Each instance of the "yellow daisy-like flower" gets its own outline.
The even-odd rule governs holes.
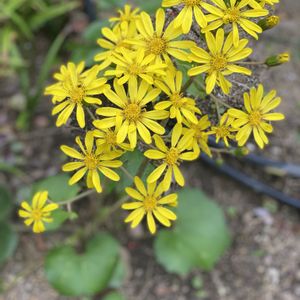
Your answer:
[[[223,139],[224,143],[225,143],[226,147],[229,147],[229,139],[234,140],[235,138],[235,133],[237,130],[231,126],[232,122],[233,122],[233,118],[231,117],[230,117],[227,113],[223,114],[221,118],[218,126],[212,126],[211,131],[208,133],[213,134],[214,134],[216,138],[216,142],[219,143],[219,139]]]
[[[33,224],[33,233],[40,233],[45,231],[45,227],[44,222],[49,223],[53,221],[51,217],[51,213],[58,208],[58,205],[55,203],[46,204],[48,197],[48,191],[40,191],[35,194],[32,201],[32,205],[25,201],[21,203],[22,210],[21,208],[18,212],[19,216],[27,220],[24,221],[25,225],[29,226]]]
[[[188,72],[188,76],[195,76],[204,72],[208,74],[206,78],[206,93],[210,94],[213,90],[216,84],[219,85],[224,93],[229,94],[231,83],[224,77],[233,73],[241,73],[247,75],[251,75],[251,71],[249,69],[233,64],[247,57],[252,53],[252,49],[248,48],[245,48],[248,43],[247,39],[239,40],[237,48],[233,46],[232,39],[232,34],[231,32],[224,41],[224,30],[219,28],[215,36],[209,32],[205,35],[209,52],[206,51],[198,47],[191,48],[192,53],[189,58],[201,65],[191,68]]]
[[[97,147],[102,147],[104,151],[105,152],[125,150],[126,151],[132,151],[130,144],[122,142],[123,143],[119,143],[118,144],[117,139],[118,128],[114,127],[113,129],[109,128],[105,129],[98,128],[100,129],[95,129],[93,132],[94,136],[96,139],[96,143]]]
[[[55,125],[59,127],[66,124],[75,108],[76,110],[76,117],[78,124],[81,128],[85,128],[85,119],[84,104],[95,104],[99,105],[103,102],[95,96],[100,94],[110,86],[106,84],[107,79],[103,78],[97,78],[98,70],[97,66],[96,66],[81,74],[83,68],[81,64],[76,67],[74,63],[69,63],[67,70],[69,72],[64,72],[60,77],[57,75],[55,76],[61,80],[60,84],[54,84],[46,88],[45,93],[47,95],[54,95],[56,102],[60,102],[52,109],[52,115],[59,114]]]
[[[126,223],[131,221],[131,227],[134,228],[140,223],[146,214],[149,231],[153,234],[156,232],[156,227],[155,218],[163,225],[167,227],[171,227],[171,222],[177,219],[176,214],[164,206],[166,205],[175,207],[177,204],[177,194],[173,193],[165,196],[162,196],[164,189],[161,183],[157,186],[157,182],[149,183],[147,185],[147,189],[140,178],[136,176],[134,179],[136,190],[128,186],[125,190],[128,195],[138,201],[126,203],[125,202],[122,206],[123,209],[128,210],[133,210],[128,216],[125,220]]]
[[[85,63],[86,62],[82,61],[77,65],[75,65],[75,64],[71,62],[67,63],[67,65],[62,65],[60,68],[60,72],[55,73],[52,77],[58,81],[58,82],[46,88],[46,92],[48,90],[47,89],[56,87],[58,88],[62,87],[65,82],[71,81],[71,79],[70,75],[74,70],[75,68],[77,76],[81,79],[83,79],[86,73],[82,73],[85,67]],[[65,99],[64,96],[54,95],[53,94],[52,100],[53,104],[54,104],[61,101]]]
[[[158,167],[151,173],[147,179],[147,183],[152,183],[157,181],[161,177],[165,170],[166,170],[163,181],[162,181],[164,190],[167,191],[170,187],[172,180],[173,175],[175,180],[180,186],[184,186],[185,182],[184,178],[178,166],[180,165],[181,161],[188,161],[195,160],[198,156],[195,152],[187,151],[187,146],[191,138],[189,134],[182,136],[182,125],[177,123],[173,129],[171,137],[171,143],[170,147],[167,147],[163,139],[159,136],[155,135],[154,138],[155,145],[158,150],[154,150],[152,149],[145,151],[144,155],[148,158],[154,160],[162,160],[162,164]]]
[[[136,51],[132,51],[124,49],[120,50],[120,54],[115,54],[111,59],[116,66],[116,70],[109,70],[105,72],[105,76],[115,76],[119,78],[118,83],[122,85],[128,81],[137,80],[138,77],[144,80],[150,84],[153,84],[154,78],[158,76],[162,76],[166,74],[165,70],[168,65],[158,62],[154,62],[156,56],[152,54],[146,55],[144,49],[140,49]]]
[[[258,5],[263,8],[266,6],[264,5],[273,5],[278,4],[280,0],[255,0],[251,2],[248,4],[254,8],[257,8],[258,6]]]
[[[120,176],[110,168],[117,168],[121,166],[122,162],[114,159],[122,155],[122,153],[116,151],[106,152],[103,151],[103,147],[94,147],[94,140],[93,131],[88,131],[85,137],[85,148],[83,145],[79,136],[75,140],[77,144],[81,150],[81,153],[74,149],[68,146],[64,145],[60,147],[63,152],[67,155],[76,160],[72,162],[64,164],[62,168],[63,171],[68,172],[73,171],[79,169],[69,180],[69,184],[72,185],[79,181],[87,172],[87,184],[88,188],[95,188],[98,193],[102,192],[102,188],[100,180],[99,172],[110,179],[114,181],[119,181]]]
[[[99,66],[99,70],[102,70],[108,67],[112,63],[111,59],[114,54],[120,52],[120,50],[124,48],[131,49],[131,45],[126,41],[129,39],[135,38],[136,34],[136,30],[129,28],[127,23],[123,23],[119,26],[116,26],[112,29],[106,27],[102,28],[101,32],[104,38],[101,38],[97,40],[98,45],[104,50],[94,56],[94,60],[97,62],[102,62]]]
[[[191,98],[185,97],[181,91],[182,85],[182,80],[183,76],[181,71],[173,72],[172,70],[168,70],[167,75],[163,77],[163,81],[158,80],[154,83],[168,96],[167,100],[160,101],[155,105],[155,109],[159,110],[163,110],[168,109],[170,112],[170,118],[172,119],[176,118],[178,123],[183,123],[184,118],[196,124],[198,120],[195,114],[197,113],[200,114],[201,112],[196,105],[195,100]]]
[[[93,124],[98,128],[104,129],[116,126],[118,128],[117,139],[117,143],[123,143],[127,137],[128,137],[132,150],[136,147],[138,135],[145,143],[150,144],[152,140],[150,132],[151,131],[158,134],[164,134],[165,130],[156,120],[166,119],[168,116],[168,112],[155,110],[147,111],[146,107],[148,103],[156,99],[161,90],[150,87],[146,81],[142,81],[138,86],[136,81],[131,82],[134,84],[129,85],[127,93],[124,86],[118,84],[118,80],[114,79],[114,90],[106,90],[105,95],[116,107],[102,107],[97,109],[96,113],[101,116],[105,116],[106,118],[94,121]]]
[[[194,15],[196,21],[201,28],[203,28],[207,26],[207,22],[206,17],[203,13],[202,11],[202,7],[201,7],[204,2],[203,0],[163,0],[162,3],[162,7],[172,7],[176,5],[183,5],[181,12],[178,15],[174,20],[174,24],[176,28],[181,27],[184,34],[186,34],[189,32],[193,22],[193,17]]]
[[[136,20],[140,19],[139,18],[139,14],[138,14],[140,9],[138,8],[131,10],[131,6],[127,4],[126,3],[123,10],[119,9],[118,11],[119,15],[118,17],[111,17],[109,20],[109,22],[114,23],[115,26],[125,26],[122,24],[127,24],[127,25],[129,28],[129,30],[136,30]]]
[[[206,130],[211,126],[211,123],[208,118],[208,115],[204,115],[204,116],[200,118],[196,124],[189,122],[185,122],[185,125],[188,127],[183,129],[183,135],[188,134],[191,136],[190,141],[187,148],[188,150],[193,149],[193,153],[194,152],[198,155],[199,155],[201,151],[202,151],[208,155],[208,156],[212,156],[211,151],[208,145],[208,137],[210,133]]]
[[[216,29],[220,27],[228,24],[232,24],[232,37],[234,46],[238,48],[239,42],[239,26],[246,32],[250,35],[257,39],[259,38],[257,34],[262,32],[262,28],[255,23],[249,20],[249,18],[256,18],[268,15],[269,11],[261,8],[249,9],[248,4],[254,1],[252,0],[243,0],[239,1],[235,0],[231,0],[228,5],[225,0],[211,0],[216,6],[207,3],[203,3],[202,6],[210,13],[207,17],[208,22],[211,22],[207,27],[202,30],[205,33]]]
[[[265,133],[270,133],[273,131],[273,127],[269,123],[269,121],[277,121],[285,119],[283,113],[270,113],[270,111],[274,109],[279,105],[281,101],[281,97],[276,97],[276,91],[274,90],[270,91],[267,95],[264,96],[264,90],[263,85],[260,84],[257,89],[251,87],[250,93],[244,93],[244,106],[246,111],[239,110],[234,108],[228,110],[228,114],[235,119],[232,124],[233,127],[239,129],[236,138],[239,146],[243,146],[247,141],[251,133],[253,133],[255,141],[262,150],[269,141]]]
[[[160,62],[165,61],[168,65],[173,65],[170,56],[174,57],[180,60],[189,61],[187,53],[181,49],[189,49],[196,44],[192,41],[175,41],[182,33],[181,28],[175,28],[173,20],[164,30],[165,22],[165,13],[163,9],[158,9],[156,13],[155,30],[153,26],[151,18],[148,13],[142,12],[141,14],[141,18],[136,21],[137,25],[138,32],[140,33],[140,37],[130,41],[131,43],[138,46],[143,48],[146,52],[146,54],[154,54],[156,57],[156,61]]]

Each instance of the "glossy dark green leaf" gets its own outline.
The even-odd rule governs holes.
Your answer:
[[[46,276],[51,286],[63,295],[72,296],[88,296],[96,294],[107,287],[111,279],[119,259],[119,246],[117,241],[109,235],[104,233],[98,235],[88,242],[85,253],[77,254],[73,248],[69,246],[63,246],[52,250],[47,254],[45,265]]]
[[[200,191],[195,189],[184,189],[179,192],[179,205],[176,212],[178,218],[173,230],[160,230],[155,241],[155,251],[158,261],[169,271],[183,275],[188,273],[194,268],[198,267],[204,270],[211,270],[230,244],[230,238],[229,231],[226,225],[223,212],[219,207],[204,194]]]
[[[8,217],[13,205],[13,201],[12,197],[10,193],[4,186],[0,185],[0,222]]]
[[[17,235],[13,230],[10,225],[4,222],[0,222],[0,264],[2,263],[11,256],[16,248],[18,239]]]
[[[34,184],[33,189],[33,193],[43,190],[48,190],[49,194],[49,197],[52,201],[57,202],[65,201],[72,198],[76,196],[80,189],[78,185],[74,185],[70,186],[68,183],[70,177],[66,174],[57,174],[59,175],[52,176],[38,182]]]

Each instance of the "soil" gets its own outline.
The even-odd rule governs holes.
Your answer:
[[[120,239],[127,255],[131,273],[122,289],[127,300],[194,300],[198,299],[215,300],[300,300],[300,230],[299,213],[295,209],[277,204],[275,200],[257,194],[208,168],[204,163],[199,163],[187,165],[186,174],[188,185],[201,188],[224,209],[231,231],[233,242],[231,247],[218,263],[213,271],[207,273],[197,270],[185,278],[166,273],[155,261],[152,246],[153,240],[142,233],[139,229],[124,236],[124,232],[115,232]],[[284,122],[278,122],[270,144],[262,154],[270,158],[300,164],[300,138],[299,134],[300,124],[300,88],[299,84],[300,68],[300,1],[292,0],[281,0],[278,12],[281,18],[281,25],[263,34],[255,50],[255,57],[262,59],[272,54],[288,50],[293,54],[291,63],[264,71],[262,81],[269,89],[276,88],[283,100],[280,109],[287,117]],[[1,300],[55,300],[78,299],[59,296],[49,285],[43,275],[43,259],[45,250],[63,240],[65,233],[47,234],[41,238],[24,231],[20,238],[19,246],[14,256],[6,263],[1,272],[2,282],[6,292],[0,296]],[[58,140],[67,138],[66,132],[53,128],[52,121],[49,121],[50,105],[41,107],[34,121],[36,130],[29,135],[17,136],[6,120],[9,115],[8,111],[2,110],[0,116],[1,130],[16,139],[17,145],[13,156],[6,154],[9,159],[14,160],[22,156],[31,172],[23,180],[27,183],[51,174],[55,174],[59,169],[60,156],[58,149]],[[300,185],[299,180],[284,177],[274,180],[271,176],[268,183],[273,183],[283,191],[300,198]],[[15,178],[11,185],[21,185]],[[41,144],[47,151],[40,151]],[[29,143],[35,147],[25,147]],[[50,159],[52,167],[48,168]],[[15,99],[20,94],[14,94]],[[259,176],[260,170],[256,170]]]

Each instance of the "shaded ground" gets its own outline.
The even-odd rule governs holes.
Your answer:
[[[300,300],[300,225],[298,211],[279,205],[271,214],[266,210],[256,210],[264,206],[274,207],[274,201],[258,195],[215,173],[199,162],[199,165],[190,165],[187,174],[194,174],[187,182],[192,186],[201,187],[221,205],[227,213],[234,241],[232,247],[217,265],[214,271],[207,273],[196,271],[187,278],[181,278],[165,273],[155,262],[151,245],[152,241],[137,239],[132,235],[120,238],[128,249],[128,255],[132,268],[130,277],[122,290],[129,300],[194,300],[198,299],[217,300]],[[277,28],[263,35],[255,54],[259,59],[274,53],[289,49],[293,55],[292,63],[265,72],[262,77],[263,83],[270,88],[276,88],[284,100],[280,108],[287,116],[286,121],[275,125],[276,130],[271,140],[271,146],[266,149],[264,155],[272,158],[300,164],[299,136],[300,122],[300,80],[300,21],[298,17],[300,10],[300,1],[292,0],[282,0],[280,12],[282,23]],[[6,294],[0,296],[1,300],[56,300],[71,299],[60,296],[50,288],[44,278],[42,266],[43,249],[64,239],[61,235],[50,235],[41,240],[31,234],[24,233],[21,237],[20,245],[14,257],[5,266],[2,272],[3,284],[9,288]],[[298,180],[282,178],[273,182],[277,187],[290,194],[300,197],[300,185]],[[53,149],[56,143],[52,135],[58,132],[45,129],[44,134],[49,131],[48,138],[42,137],[49,149]],[[48,128],[47,113],[42,111],[36,119],[36,125]],[[27,158],[32,157],[36,149],[30,149],[28,154],[25,148],[24,153]],[[29,175],[29,180],[37,179],[42,171]],[[196,282],[203,279],[203,288],[197,288]],[[53,150],[50,157],[55,157],[59,151]],[[55,173],[57,168],[54,168],[47,173]],[[33,161],[39,171],[38,163]],[[45,153],[47,162],[49,153]]]

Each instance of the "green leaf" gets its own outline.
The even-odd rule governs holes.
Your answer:
[[[153,14],[159,7],[160,9],[161,4],[161,0],[153,0],[149,1],[139,0],[134,0],[134,3],[143,10],[147,12],[149,14]]]
[[[124,261],[122,256],[119,257],[121,258],[119,258],[113,274],[110,280],[109,285],[110,288],[120,288],[122,285],[125,279],[127,274],[126,265]]]
[[[184,189],[178,193],[179,197],[179,205],[176,212],[178,218],[174,229],[170,231],[166,230],[159,231],[155,241],[155,252],[157,259],[169,272],[173,272],[182,275],[186,274],[194,268],[198,267],[204,270],[211,270],[224,252],[228,247],[230,243],[230,238],[229,231],[226,225],[223,212],[219,207],[204,194],[200,191],[195,189]]]
[[[53,219],[54,220],[50,223],[45,223],[46,231],[52,231],[60,228],[63,223],[67,220],[69,219],[71,220],[77,218],[77,214],[74,212],[68,212],[64,210],[60,209],[56,209],[58,210],[53,211],[51,215],[51,216]]]
[[[113,274],[119,258],[119,246],[117,241],[108,234],[103,233],[98,235],[87,243],[86,251],[82,254],[77,254],[73,248],[69,246],[64,246],[51,250],[46,257],[45,266],[46,276],[50,284],[63,295],[72,296],[90,296],[95,294],[106,288]]]
[[[98,10],[101,11],[110,11],[115,10],[124,6],[125,2],[124,0],[109,0],[111,1],[96,0],[96,5]]]
[[[84,30],[83,35],[84,40],[91,42],[95,45],[97,45],[97,39],[100,38],[101,34],[101,28],[108,26],[110,26],[110,22],[107,20],[103,21],[95,21],[93,22]],[[99,49],[100,51],[100,46]]]
[[[0,185],[0,221],[1,221],[7,218],[11,210],[13,205],[13,201],[12,197],[10,193],[4,186]]]
[[[2,263],[11,256],[16,248],[18,239],[17,235],[7,223],[1,222],[0,223],[0,264]]]
[[[103,298],[103,300],[125,300],[125,299],[120,293],[116,292],[112,292],[110,293]]]
[[[33,15],[29,22],[30,26],[33,31],[38,29],[42,26],[46,24],[46,22],[65,14],[79,6],[79,2],[75,1],[70,1],[59,4],[58,3],[46,8],[46,9],[37,13]]]
[[[80,189],[78,185],[74,185],[70,186],[68,183],[70,177],[66,174],[57,174],[59,175],[52,176],[38,182],[34,184],[33,189],[33,193],[43,190],[48,190],[49,194],[49,198],[53,201],[58,203],[72,198],[76,196]]]

